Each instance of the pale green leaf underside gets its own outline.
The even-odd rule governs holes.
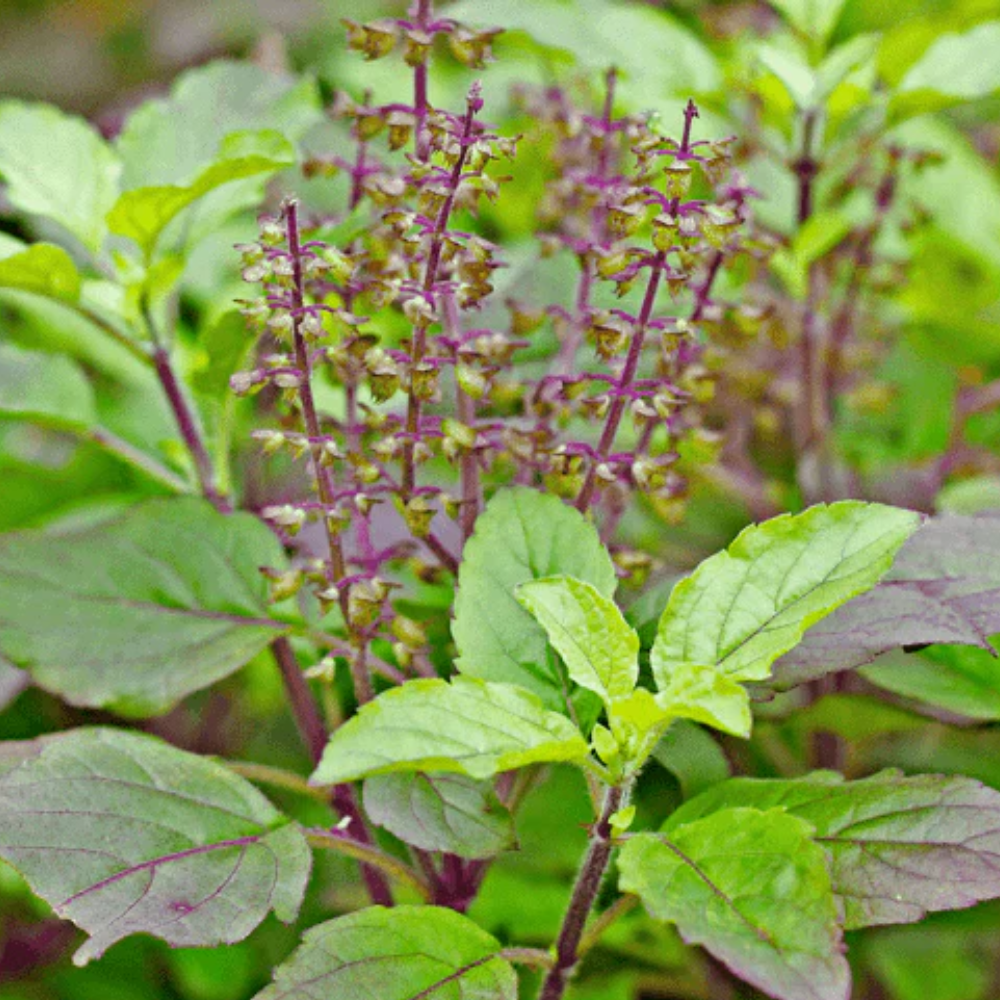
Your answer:
[[[386,829],[405,842],[428,851],[445,852],[468,858],[488,858],[514,845],[513,818],[497,797],[490,783],[475,781],[462,774],[432,774],[403,772],[369,777],[364,784],[364,807],[372,822]]]
[[[112,232],[133,239],[147,257],[151,255],[162,232],[185,208],[216,189],[231,182],[266,173],[272,173],[294,163],[295,153],[291,144],[276,132],[238,133],[229,137],[220,149],[220,159],[207,168],[189,185],[169,185],[135,188],[122,194],[108,215],[108,225]]]
[[[6,535],[0,542],[0,653],[31,674],[36,683],[75,705],[110,708],[122,714],[145,715],[163,713],[188,694],[205,687],[240,668],[289,627],[271,616],[261,566],[282,567],[285,558],[280,546],[265,526],[249,515],[220,516],[207,502],[190,497],[147,502],[112,520],[87,529],[61,533],[34,531]]]
[[[818,505],[796,516],[784,515],[744,530],[728,549],[709,558],[675,587],[661,620],[651,654],[652,670],[660,688],[668,689],[672,673],[683,664],[712,665],[735,681],[766,680],[773,662],[799,642],[807,628],[851,598],[871,588],[890,567],[896,551],[921,523],[918,513],[876,504],[844,501],[829,505]]]
[[[11,101],[0,104],[0,177],[7,183],[7,199],[19,210],[56,221],[92,251],[99,250],[105,233],[105,215],[117,197],[121,167],[117,156],[93,127],[82,119],[70,116],[49,105]]]
[[[589,583],[604,597],[612,597],[617,583],[614,566],[595,529],[578,512],[555,497],[522,487],[498,491],[476,522],[475,531],[466,544],[460,568],[452,633],[460,654],[456,666],[461,673],[486,680],[518,684],[536,693],[550,709],[566,711],[568,682],[551,663],[545,631],[519,603],[514,593],[518,586],[528,581],[561,573]],[[588,702],[597,702],[590,692],[580,692]]]
[[[21,763],[0,775],[0,856],[20,871],[35,892],[91,936],[74,958],[78,965],[99,956],[113,943],[133,933],[149,933],[175,946],[212,945],[241,941],[272,911],[286,923],[296,916],[309,875],[311,855],[302,832],[282,816],[254,787],[217,763],[172,747],[152,737],[115,729],[82,729],[43,739],[37,753],[20,753]]]
[[[368,1000],[517,1000],[517,977],[510,963],[499,956],[500,943],[463,915],[440,907],[403,905],[391,909],[372,907],[318,925],[305,932],[302,945],[275,972],[274,982],[257,995],[255,1000]]]
[[[843,956],[833,896],[823,850],[810,840],[811,826],[781,810],[729,809],[665,834],[637,834],[626,843],[619,858],[620,888],[638,894],[653,917],[676,924],[686,942],[702,945],[737,975],[780,1000],[846,1000],[851,985],[848,964]]]
[[[581,760],[588,754],[587,745],[575,727],[562,715],[546,710],[535,696],[515,686],[460,677],[450,683],[436,679],[413,680],[380,695],[334,733],[311,780],[315,784],[334,784],[392,771],[439,771],[463,773],[478,779],[538,762]]]
[[[606,704],[629,695],[634,688],[638,677],[639,636],[627,623],[615,604],[586,582],[565,576],[555,576],[527,582],[518,587],[516,597],[544,628],[553,647],[562,658],[571,679],[577,684],[598,694]]]
[[[55,245],[41,242],[0,259],[0,288],[27,292],[65,302],[75,302],[80,298],[81,278],[72,259],[66,251]]]

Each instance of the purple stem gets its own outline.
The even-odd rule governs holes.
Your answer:
[[[467,541],[472,534],[481,504],[481,489],[479,461],[474,449],[463,450],[460,459],[460,473],[461,495],[460,522],[463,541]],[[476,417],[476,401],[456,382],[456,415],[458,420],[467,427],[474,428]],[[448,294],[443,302],[442,319],[448,336],[455,341],[461,340],[461,323],[454,296]]]
[[[590,255],[581,255],[581,270],[574,307],[574,320],[560,348],[553,371],[557,374],[570,374],[573,370],[575,356],[583,340],[586,326],[594,275],[594,265]],[[607,179],[611,166],[611,128],[615,87],[617,79],[617,70],[613,68],[606,73],[606,87],[602,118],[605,128],[597,163],[597,177],[601,182]],[[606,208],[600,204],[594,208],[591,218],[592,225],[591,240],[595,243],[601,243],[605,234]]]
[[[414,67],[414,108],[416,120],[415,127],[415,154],[420,161],[426,161],[430,155],[430,147],[426,124],[428,109],[428,68],[426,58]],[[425,30],[430,23],[433,15],[432,0],[417,0],[411,11],[417,30]]]
[[[652,261],[650,275],[640,313],[633,333],[624,367],[616,385],[617,393],[609,409],[604,428],[596,450],[596,455],[590,464],[586,478],[574,505],[579,510],[584,513],[589,507],[596,487],[597,467],[611,453],[617,432],[627,404],[626,393],[636,374],[644,345],[646,329],[650,320],[666,259],[665,251],[658,251]]]
[[[221,494],[216,486],[214,468],[203,442],[196,418],[184,394],[172,365],[168,351],[163,346],[156,344],[152,356],[156,373],[175,418],[180,433],[193,462],[202,494],[221,514],[233,513],[233,507],[227,498]]]
[[[449,179],[449,193],[439,211],[431,238],[431,245],[428,253],[423,284],[423,292],[429,299],[437,279],[443,239],[455,199],[468,153],[468,140],[471,136],[475,110],[472,97],[470,96],[464,118],[461,147]],[[407,438],[404,448],[401,490],[404,503],[412,497],[415,485],[414,444],[417,438],[421,411],[421,402],[415,393],[411,382],[408,395],[407,418]],[[412,364],[415,368],[423,359],[426,349],[426,331],[429,324],[424,319],[414,324],[412,344]]]
[[[321,440],[321,429],[311,387],[312,371],[311,363],[301,326],[305,305],[297,204],[293,199],[285,205],[285,218],[288,247],[293,269],[291,294],[292,298],[293,340],[297,366],[301,374],[299,397],[306,430],[312,442]],[[346,575],[346,563],[340,538],[329,517],[323,517],[329,552],[331,581],[336,587]],[[320,461],[318,442],[310,453],[314,477],[321,502],[329,509],[333,508],[335,500],[333,482],[329,471]],[[358,657],[350,657],[349,662],[355,695],[359,704],[368,703],[374,696],[370,676]],[[348,588],[338,586],[338,600],[346,627],[351,630]]]
[[[577,964],[581,939],[613,849],[610,819],[622,806],[626,799],[626,788],[615,786],[607,789],[600,817],[592,829],[590,844],[577,878],[556,944],[556,962],[545,977],[538,1000],[561,1000]]]

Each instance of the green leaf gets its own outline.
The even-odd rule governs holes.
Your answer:
[[[940,490],[936,498],[935,507],[939,513],[963,515],[973,515],[988,511],[1000,510],[1000,476],[992,475],[979,475],[949,483]]]
[[[702,728],[690,721],[677,720],[665,733],[653,751],[653,758],[676,777],[685,800],[691,798],[710,787],[730,777],[730,764],[724,752],[716,740]]]
[[[543,626],[554,649],[563,659],[570,677],[575,683],[599,695],[606,704],[628,696],[634,690],[638,677],[639,636],[627,623],[616,605],[587,583],[564,575],[526,582],[517,588],[516,598]]]
[[[845,239],[852,229],[851,220],[841,212],[833,210],[813,214],[793,237],[792,248],[796,258],[806,268],[824,256]]]
[[[892,654],[861,670],[865,679],[886,690],[970,719],[992,721],[1000,719],[1000,660],[986,650],[964,645],[935,645],[918,655]],[[991,644],[996,649],[998,642],[995,637]]]
[[[779,80],[796,106],[801,109],[812,107],[812,96],[816,87],[816,75],[803,54],[797,49],[768,42],[759,44],[756,48],[756,55],[763,67]]]
[[[1000,90],[1000,67],[995,56],[1000,44],[1000,21],[994,20],[977,25],[965,33],[946,34],[936,39],[900,81],[890,109],[898,117],[935,110],[963,101],[985,97]]]
[[[808,293],[808,279],[810,266],[835,248],[852,230],[852,223],[846,216],[835,210],[816,213],[796,232],[789,248],[780,250],[772,256],[770,263],[772,268],[795,298],[804,300]]]
[[[672,668],[669,678],[656,698],[657,704],[661,706],[668,717],[688,719],[743,738],[748,738],[753,724],[748,693],[737,681],[712,665],[689,663],[679,663]]]
[[[489,858],[514,845],[514,830],[512,818],[488,783],[478,782],[459,774],[427,774],[411,772],[379,775],[367,779],[364,784],[363,796],[365,809],[373,823],[383,827],[406,843],[428,851],[446,852],[468,858]]]
[[[255,345],[256,337],[248,330],[247,319],[235,309],[226,311],[211,325],[200,334],[198,341],[199,355],[198,362],[190,378],[191,385],[196,391],[212,397],[226,399],[230,393],[229,379],[233,372],[240,369],[243,359]]]
[[[846,1000],[850,990],[850,970],[843,955],[836,907],[823,850],[810,839],[811,827],[804,821],[781,810],[727,809],[661,834],[638,834],[628,840],[619,857],[620,889],[638,894],[654,918],[675,923],[686,942],[702,945],[740,977],[779,1000]]]
[[[711,557],[675,587],[661,619],[651,654],[653,672],[660,689],[669,690],[673,674],[692,665],[712,666],[733,681],[765,680],[775,659],[796,645],[808,628],[853,597],[871,588],[890,567],[896,551],[921,523],[920,515],[903,509],[844,500],[831,505],[818,505],[797,516],[784,515],[744,530],[727,550]]]
[[[898,928],[867,937],[863,945],[865,966],[887,987],[892,1000],[991,1000],[994,996],[992,962],[983,959],[993,951],[998,928],[994,913],[975,923],[949,926],[937,921],[931,926]]]
[[[832,94],[858,70],[866,66],[873,66],[879,40],[877,36],[866,35],[856,37],[834,49],[816,68],[810,64],[804,51],[790,39],[759,43],[755,49],[757,57],[764,68],[778,79],[797,108],[801,110],[815,110],[823,108]]]
[[[75,302],[80,298],[81,278],[73,261],[67,252],[60,247],[47,243],[37,243],[21,251],[0,258],[0,288],[26,292],[65,302]]]
[[[129,116],[116,144],[124,166],[122,189],[178,184],[187,186],[216,159],[216,152],[226,136],[238,131],[275,130],[295,142],[313,125],[325,120],[314,81],[273,73],[255,64],[219,61],[184,72],[174,84],[168,97],[145,102]]]
[[[294,147],[278,133],[265,131],[257,133],[235,133],[224,140],[219,151],[219,159],[200,173],[192,183],[186,186],[170,185],[135,188],[123,193],[108,215],[108,224],[112,232],[132,239],[140,248],[147,259],[151,258],[157,242],[164,229],[187,207],[223,185],[260,174],[270,174],[291,165],[295,159]]]
[[[720,69],[712,52],[698,36],[665,12],[606,0],[505,0],[500,18],[496,16],[497,11],[474,0],[460,0],[448,7],[447,16],[463,23],[492,27],[501,22],[506,34],[517,31],[526,33],[547,54],[569,53],[576,67],[603,72],[610,66],[621,67],[624,78],[624,88],[640,100],[643,94],[682,95],[715,90],[721,83]],[[660,58],[664,51],[672,53],[669,60]]]
[[[553,496],[522,487],[497,492],[477,521],[474,533],[465,546],[459,572],[452,633],[459,652],[456,668],[467,676],[518,684],[538,694],[548,708],[565,711],[570,684],[548,657],[548,641],[545,631],[519,603],[514,590],[527,581],[562,574],[590,583],[602,597],[611,598],[616,586],[615,568],[596,531],[579,513]]]
[[[889,704],[881,698],[873,695],[849,694],[831,694],[822,697],[803,708],[797,709],[789,722],[797,733],[827,732],[852,743],[859,744],[892,734],[906,733],[926,728],[927,720],[911,711]]]
[[[769,0],[772,6],[785,18],[787,22],[804,36],[821,47],[825,45],[837,23],[848,0]]]
[[[833,891],[842,899],[846,929],[882,924],[919,921],[928,912],[959,908],[1000,896],[1000,868],[997,863],[1000,828],[1000,793],[968,778],[933,775],[904,776],[898,771],[886,771],[861,781],[847,781],[833,772],[821,772],[791,781],[738,779],[722,783],[682,806],[666,823],[666,831],[697,825],[706,816],[728,816],[734,808],[781,809],[808,822],[815,830],[815,838],[830,855]]]
[[[67,115],[48,105],[9,101],[0,104],[0,174],[7,183],[7,198],[17,210],[56,221],[93,253],[100,249],[105,233],[105,215],[117,196],[121,166],[117,156],[94,128],[82,119]]]
[[[83,729],[45,738],[36,752],[0,777],[0,855],[22,873],[35,892],[91,936],[73,958],[78,965],[100,956],[112,944],[131,934],[149,933],[175,946],[214,945],[242,940],[273,910],[285,923],[295,919],[308,879],[311,857],[303,834],[248,783],[217,763],[172,747],[150,736],[112,729]]]
[[[501,944],[466,917],[451,910],[428,906],[399,906],[392,909],[372,907],[311,927],[290,959],[275,969],[274,983],[255,996],[255,1000],[351,1000],[367,997],[387,1000],[517,1000],[517,978],[512,965],[500,956]]]
[[[78,366],[64,356],[25,351],[8,344],[0,344],[0,415],[25,419],[54,428],[85,429],[97,422],[94,395],[90,384]]]
[[[461,773],[479,779],[541,761],[581,761],[588,753],[587,745],[575,727],[564,716],[544,709],[538,698],[513,685],[487,682],[460,676],[450,683],[437,679],[414,680],[387,691],[361,708],[359,713],[335,731],[311,780],[315,784],[335,784],[381,773],[397,771],[440,771]]]
[[[259,566],[281,567],[285,560],[279,543],[265,526],[249,514],[218,515],[206,501],[190,498],[150,501],[91,528],[61,533],[34,531],[8,535],[0,539],[0,651],[43,687],[75,705],[108,708],[122,714],[142,716],[165,712],[182,698],[238,670],[289,626],[271,616],[266,602],[267,586]]]

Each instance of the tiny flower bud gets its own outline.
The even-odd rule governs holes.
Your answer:
[[[366,24],[359,24],[344,18],[342,22],[347,29],[349,47],[353,50],[362,53],[366,60],[376,60],[384,57],[391,53],[397,42],[395,23],[388,19],[383,19]]]
[[[665,189],[668,196],[672,198],[683,198],[690,188],[692,171],[690,163],[686,161],[676,160],[663,170],[666,181]]]
[[[431,504],[426,496],[421,494],[410,499],[402,509],[402,514],[409,530],[415,537],[422,538],[429,534],[431,522],[436,512],[436,508]]]
[[[439,378],[438,370],[431,364],[424,362],[411,368],[410,379],[412,391],[415,397],[422,401],[432,401],[436,396]]]
[[[310,680],[318,680],[328,684],[332,684],[335,678],[337,666],[337,659],[332,655],[328,654],[315,664],[304,671],[304,676]]]
[[[260,512],[262,517],[285,529],[292,535],[296,534],[305,522],[306,518],[305,510],[287,504],[267,507]]]
[[[256,430],[252,432],[252,438],[260,443],[265,454],[272,454],[279,450],[287,441],[286,435],[280,431],[264,429],[262,430]]]
[[[236,395],[241,396],[251,393],[257,386],[261,379],[257,372],[252,372],[244,371],[235,373],[230,377],[229,384],[231,389]]]
[[[403,303],[402,308],[404,314],[411,324],[415,326],[426,326],[435,319],[435,311],[432,305],[422,296],[414,296],[409,298]]]
[[[485,394],[488,387],[488,380],[482,372],[465,364],[456,365],[455,374],[456,380],[461,390],[474,399],[481,399]]]
[[[348,600],[348,617],[351,626],[355,628],[365,628],[377,621],[381,613],[382,606],[389,592],[389,587],[385,582],[376,578],[369,580],[361,580],[351,585]]]
[[[268,601],[270,603],[278,603],[294,596],[301,588],[303,581],[303,574],[297,570],[290,570],[271,579]]]
[[[410,649],[420,648],[428,643],[425,629],[419,622],[402,615],[398,615],[392,620],[391,631],[404,646]]]

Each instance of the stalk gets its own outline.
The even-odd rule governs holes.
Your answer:
[[[641,309],[632,337],[622,373],[616,384],[617,393],[609,408],[604,427],[596,450],[598,455],[590,464],[584,483],[573,506],[582,512],[588,509],[595,491],[598,465],[605,460],[611,452],[626,406],[625,392],[635,378],[645,341],[645,336],[666,262],[666,252],[658,251],[651,262],[649,278]]]
[[[600,817],[592,829],[590,844],[578,874],[556,944],[556,961],[546,976],[539,994],[539,1000],[561,1000],[580,957],[580,946],[587,920],[596,898],[613,849],[610,819],[626,802],[628,790],[620,785],[607,788]]]
[[[414,67],[414,109],[416,120],[414,132],[415,140],[415,152],[418,159],[425,162],[429,157],[430,153],[426,124],[428,109],[428,68],[426,58]],[[416,27],[425,31],[432,18],[432,0],[416,0],[410,14],[415,17]]]
[[[216,489],[214,470],[202,437],[199,424],[187,401],[172,365],[169,353],[159,340],[147,309],[146,316],[154,346],[153,357],[154,367],[183,439],[194,463],[202,493],[221,514],[234,513],[233,505]],[[327,742],[327,731],[288,639],[282,636],[269,645],[278,666],[298,731],[314,763],[318,763]],[[372,840],[351,788],[347,786],[338,786],[333,790],[332,803],[342,817],[348,817],[354,839],[363,844],[371,844]],[[373,902],[391,906],[392,895],[385,877],[378,870],[363,864],[362,873]]]
[[[323,465],[319,454],[321,430],[311,386],[312,368],[301,325],[305,305],[297,202],[291,200],[285,206],[285,219],[288,248],[293,270],[291,294],[292,300],[293,342],[297,367],[302,375],[298,390],[304,424],[312,445],[310,454],[314,478],[320,499],[327,511],[331,511],[335,502],[335,492],[329,469]],[[330,561],[329,581],[338,589],[338,600],[346,627],[351,631],[348,589],[339,585],[347,574],[345,558],[340,536],[326,515],[323,519]],[[355,695],[359,705],[371,701],[374,695],[370,677],[359,656],[348,658]]]
[[[471,137],[474,118],[479,102],[475,89],[468,98],[461,139],[461,147],[449,178],[449,192],[438,213],[431,238],[422,286],[425,297],[430,298],[437,280],[444,235],[448,224],[468,153],[467,140]],[[408,395],[406,428],[407,436],[404,447],[401,489],[404,503],[412,497],[415,484],[414,446],[418,432],[422,405],[415,392],[411,375]],[[415,368],[424,358],[426,351],[426,334],[429,324],[428,320],[420,320],[414,324],[412,344],[412,364]]]

